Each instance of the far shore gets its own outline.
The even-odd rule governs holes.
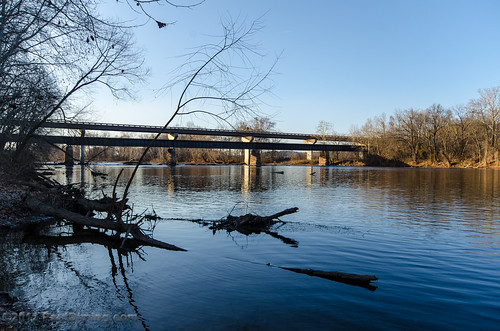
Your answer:
[[[386,160],[383,162],[369,162],[349,160],[342,161],[334,161],[328,166],[333,167],[365,167],[398,168],[414,168],[437,169],[491,169],[500,170],[500,164],[496,164],[492,162],[486,165],[482,162],[466,161],[450,165],[448,165],[444,162],[439,162],[433,163],[426,161],[415,163],[410,162],[406,163],[400,161]],[[287,160],[283,161],[262,162],[261,166],[315,166],[324,167],[316,162],[312,162],[307,160]],[[178,162],[177,165],[203,165],[207,166],[224,165],[246,165],[242,162]],[[120,165],[135,165],[138,163],[134,161],[97,161],[89,163],[95,165],[109,163]],[[145,162],[141,165],[168,165],[170,164],[160,161],[155,160],[151,161]],[[49,164],[64,165],[64,162],[60,161],[47,161],[42,164]],[[76,161],[74,165],[79,165]]]

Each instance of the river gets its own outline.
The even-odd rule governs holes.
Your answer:
[[[117,251],[95,243],[68,243],[64,245],[22,240],[21,235],[9,234],[0,240],[0,261],[2,290],[11,292],[24,302],[24,308],[37,315],[27,326],[50,326],[56,329],[191,330],[251,330],[454,329],[500,329],[500,171],[472,169],[416,169],[297,166],[266,166],[259,168],[240,166],[178,166],[174,168],[153,165],[141,167],[130,191],[130,202],[137,213],[153,209],[162,219],[155,224],[154,237],[188,250],[181,252],[145,247],[137,254],[122,256]],[[275,225],[272,231],[292,240],[292,244],[265,233],[246,235],[235,232],[213,231],[188,219],[218,220],[228,214],[237,215],[248,213],[268,215],[292,207],[299,207],[298,213],[281,217],[286,224]],[[349,285],[280,269],[276,266],[376,275],[378,280],[371,289]],[[123,165],[92,165],[93,170],[109,174],[106,178],[93,177],[87,169],[83,176],[87,192],[95,197],[112,191],[114,181]],[[72,169],[57,168],[54,178],[63,183],[80,182],[82,176],[77,166]],[[117,187],[120,193],[133,167],[126,167]]]

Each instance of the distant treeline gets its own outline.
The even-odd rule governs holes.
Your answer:
[[[500,129],[500,87],[480,89],[478,98],[470,100],[468,104],[456,106],[449,109],[445,108],[439,104],[435,104],[425,109],[412,109],[396,110],[393,115],[388,116],[384,114],[367,120],[363,126],[350,130],[355,141],[365,144],[370,155],[376,155],[389,160],[400,161],[414,165],[423,163],[438,164],[449,166],[472,163],[484,166],[491,165],[499,165],[499,154],[500,146],[498,137]]]

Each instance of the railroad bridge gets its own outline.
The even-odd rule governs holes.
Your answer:
[[[80,145],[80,163],[85,163],[84,146],[112,146],[135,147],[147,147],[153,139],[139,138],[109,137],[87,136],[87,131],[107,131],[137,133],[147,133],[156,134],[160,132],[164,133],[164,138],[156,140],[151,147],[168,147],[173,166],[176,161],[175,148],[232,149],[244,150],[245,164],[250,165],[261,166],[260,150],[274,150],[307,151],[308,160],[312,160],[313,151],[320,151],[319,164],[324,165],[329,165],[329,153],[337,151],[359,153],[363,156],[364,146],[351,141],[348,136],[335,136],[331,135],[323,136],[312,134],[307,134],[276,132],[244,131],[216,129],[169,127],[162,131],[163,126],[136,125],[122,124],[64,121],[48,121],[43,124],[44,128],[74,130],[79,132],[77,136],[59,133],[44,135],[44,139],[53,144],[62,144],[67,145],[67,161],[72,160],[72,146]],[[220,139],[204,140],[179,139],[185,136],[194,136],[216,136]]]

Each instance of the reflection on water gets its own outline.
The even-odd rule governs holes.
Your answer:
[[[155,238],[186,248],[189,252],[172,252],[146,247],[137,255],[120,255],[116,249],[91,241],[63,238],[58,242],[31,241],[13,233],[0,241],[0,291],[8,291],[22,299],[32,311],[96,313],[103,314],[132,314],[136,320],[114,321],[55,322],[55,327],[65,329],[207,329],[322,329],[399,328],[430,329],[469,328],[496,329],[500,324],[500,305],[494,293],[500,293],[500,206],[499,202],[500,170],[348,168],[305,166],[248,167],[240,166],[144,166],[139,172],[129,193],[136,211],[151,207],[166,220],[157,223]],[[200,225],[175,219],[219,220],[230,212],[234,215],[249,213],[268,215],[290,207],[299,207],[299,212],[282,218],[288,223],[279,227],[279,236],[296,240],[298,247],[293,247],[267,234],[215,233]],[[268,268],[267,263],[278,266],[377,275],[376,292],[276,268]],[[90,194],[98,197],[102,191],[109,193],[121,166],[96,166],[96,170],[110,174],[107,179],[84,173],[85,186]],[[67,170],[59,168],[55,179],[61,182],[82,182],[80,167]],[[133,167],[127,167],[119,182],[119,191],[123,188]]]

